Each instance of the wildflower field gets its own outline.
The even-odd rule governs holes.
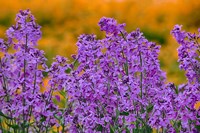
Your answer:
[[[114,18],[120,23],[126,23],[125,31],[131,32],[140,27],[140,30],[149,41],[152,41],[161,46],[159,57],[161,69],[166,72],[167,82],[172,82],[176,84],[181,84],[186,82],[186,79],[184,75],[184,71],[180,70],[177,62],[178,58],[177,49],[179,46],[175,39],[169,34],[175,24],[181,24],[186,31],[194,33],[200,26],[200,13],[199,15],[200,4],[200,0],[92,0],[20,0],[0,0],[0,38],[6,39],[5,33],[8,28],[15,23],[15,15],[21,10],[30,9],[34,15],[39,25],[41,25],[42,37],[38,42],[37,48],[44,50],[47,61],[47,65],[50,66],[53,61],[53,57],[57,55],[66,56],[70,61],[74,61],[71,57],[72,54],[77,54],[77,48],[76,44],[78,36],[82,34],[95,34],[99,40],[105,37],[105,32],[101,32],[97,24],[99,22],[100,18],[104,16]]]
[[[37,48],[38,41],[41,37],[41,30],[30,10],[22,10],[16,15],[15,24],[6,30],[6,39],[0,39],[0,49],[1,53],[0,64],[0,132],[5,133],[27,133],[31,132],[42,133],[48,132],[57,133],[149,133],[153,132],[153,130],[159,133],[196,133],[200,132],[200,110],[198,106],[200,99],[200,29],[193,33],[184,31],[182,25],[175,25],[171,32],[171,36],[179,43],[178,54],[179,69],[185,71],[186,83],[177,85],[172,82],[167,82],[166,73],[160,67],[160,63],[158,57],[160,46],[146,39],[142,32],[138,29],[130,32],[126,32],[124,23],[120,24],[113,18],[102,17],[98,23],[99,29],[106,34],[101,40],[95,34],[83,34],[79,36],[76,44],[78,48],[76,54],[71,55],[73,62],[62,56],[57,55],[52,63],[48,66],[44,51]]]

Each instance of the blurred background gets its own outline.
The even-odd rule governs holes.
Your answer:
[[[53,57],[58,54],[63,56],[70,57],[71,54],[76,54],[77,49],[76,44],[77,39],[80,34],[96,34],[98,38],[103,38],[105,35],[97,25],[100,18],[104,16],[116,18],[119,23],[126,23],[126,29],[129,33],[139,27],[147,39],[153,41],[162,46],[159,56],[162,69],[167,72],[168,82],[174,82],[178,84],[186,82],[183,71],[179,70],[177,60],[177,49],[178,45],[170,34],[170,32],[173,28],[175,24],[179,24],[183,25],[183,29],[192,32],[196,32],[198,27],[200,27],[200,0],[0,0],[0,38],[5,38],[5,32],[10,26],[14,24],[15,16],[20,9],[30,9],[36,19],[37,23],[42,26],[42,38],[39,42],[39,48],[45,51],[48,61],[48,65],[50,65]]]

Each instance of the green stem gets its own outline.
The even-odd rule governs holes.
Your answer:
[[[2,132],[3,130],[2,120],[0,116],[0,128]]]
[[[23,94],[26,90],[26,64],[27,62],[25,58],[24,60],[24,67],[23,65],[24,69],[23,67],[24,71],[23,70],[24,74],[24,81],[22,91]],[[28,45],[27,47],[28,43],[28,35],[26,34],[25,49],[25,53],[24,51],[25,55],[27,52]],[[26,120],[25,116],[25,112],[23,108],[23,126],[25,126]],[[25,105],[26,105],[24,96],[23,95],[22,104],[23,102],[23,107],[25,107]],[[25,133],[25,127],[22,127],[22,133]]]
[[[51,86],[51,89],[49,93],[48,97],[46,101],[45,106],[43,111],[47,110],[46,109],[47,104],[48,105],[53,93],[53,90]],[[41,125],[40,129],[41,131],[41,127],[43,130],[43,127]],[[46,133],[48,128],[46,125]],[[42,123],[40,124],[42,125]],[[49,118],[49,120],[50,120],[50,119]],[[48,124],[48,123],[47,122],[47,124]]]
[[[63,122],[62,127],[62,133],[66,132],[65,131],[65,125],[64,127],[65,123],[66,122]]]
[[[48,127],[46,127],[46,133],[48,133]]]
[[[142,100],[143,88],[142,83],[143,79],[143,75],[142,71],[141,69],[141,71],[140,78],[140,84],[141,94],[141,98]],[[140,65],[142,70],[142,58],[141,53],[141,52],[139,52],[140,61]]]
[[[57,127],[57,133],[59,133],[59,127]]]
[[[37,74],[36,76],[37,72],[36,74],[37,67],[37,63],[36,63],[34,77],[34,88],[32,94],[34,94],[36,89],[36,80]],[[29,112],[27,118],[29,122],[30,125],[31,116],[32,114],[32,110],[33,106],[31,106],[33,105],[29,106]],[[28,124],[27,131],[28,133],[29,126]],[[29,115],[29,119],[28,117]]]
[[[10,99],[7,91],[8,87],[7,89],[6,79],[3,73],[2,75],[3,81],[2,82],[3,88],[6,94],[7,101],[8,103]],[[0,65],[1,69],[3,69],[2,66],[2,62],[0,57]]]

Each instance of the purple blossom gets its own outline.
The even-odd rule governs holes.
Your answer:
[[[115,19],[111,18],[102,17],[99,22],[100,29],[103,31],[106,31],[107,35],[109,33],[116,35],[123,31],[124,31],[125,24],[117,24],[117,21]]]
[[[1,85],[0,89],[3,93],[0,104],[1,106],[0,110],[3,110],[3,113],[12,117],[14,123],[16,123],[20,128],[22,132],[29,131],[33,131],[34,127],[39,130],[44,131],[45,128],[41,126],[52,125],[51,121],[55,121],[53,116],[51,115],[56,111],[57,105],[53,105],[52,101],[46,97],[44,98],[42,93],[40,92],[40,88],[44,78],[43,73],[47,70],[46,61],[47,60],[44,56],[44,52],[35,48],[38,40],[41,36],[40,26],[37,25],[34,18],[29,10],[20,11],[16,18],[16,24],[8,29],[7,32],[8,41],[1,40],[0,45],[1,45],[1,49],[4,53],[4,56],[0,60],[1,71],[0,75]],[[14,46],[15,50],[13,53],[9,53],[5,50],[12,45]],[[33,127],[27,126],[28,127],[23,127],[25,123],[30,123],[32,118],[34,122]],[[48,121],[44,122],[41,122],[42,114],[46,114],[45,119]],[[18,41],[11,41],[16,40]]]
[[[37,45],[37,41],[41,38],[41,33],[40,29],[41,27],[35,23],[35,19],[33,15],[31,14],[30,10],[26,10],[22,11],[22,9],[16,16],[16,25],[14,25],[7,30],[6,33],[8,37],[9,40],[16,39],[17,39],[18,43],[15,44],[17,48],[18,47],[21,45],[24,45],[26,41],[28,41],[28,45],[36,46]]]
[[[195,106],[196,102],[200,100],[199,94],[200,82],[200,68],[199,55],[200,45],[198,42],[199,38],[197,34],[193,34],[188,32],[182,31],[181,32],[181,28],[176,28],[181,26],[175,26],[175,27],[172,31],[172,33],[180,45],[179,49],[178,47],[178,51],[179,61],[178,59],[180,69],[182,69],[186,71],[186,75],[188,82],[188,83],[179,86],[178,91],[179,92],[177,97],[176,98],[176,102],[177,102],[179,106],[177,107],[180,112],[177,117],[177,119],[181,121],[182,123],[183,130],[187,131],[191,131],[191,129],[194,129],[194,125],[198,124],[199,119],[197,116],[198,112],[199,111],[194,109],[194,104]]]
[[[78,132],[95,133],[120,132],[150,130],[153,128],[167,132],[198,132],[195,126],[199,125],[200,109],[194,109],[195,102],[200,101],[199,52],[199,34],[186,32],[181,30],[182,26],[176,25],[171,32],[176,39],[180,46],[178,50],[180,69],[186,70],[187,83],[177,86],[172,83],[166,83],[166,78],[165,73],[161,70],[158,57],[160,47],[154,43],[149,41],[144,37],[142,32],[138,29],[129,33],[124,30],[125,24],[118,24],[115,19],[103,17],[99,23],[100,29],[106,32],[106,37],[102,39],[97,39],[96,35],[82,35],[77,39],[78,55],[72,55],[74,62],[70,63],[67,58],[60,56],[56,56],[53,63],[48,69],[44,52],[35,48],[41,36],[40,26],[36,24],[35,19],[29,10],[25,10],[18,13],[16,19],[16,24],[11,27],[7,30],[7,40],[0,39],[0,50],[5,55],[0,58],[0,117],[4,117],[6,123],[12,126],[19,126],[18,132],[49,132],[53,130],[52,127],[62,127],[62,132],[68,132],[76,133]],[[40,91],[44,77],[43,73],[48,73],[48,84],[43,93]],[[7,49],[13,46],[15,51],[8,54]],[[15,130],[9,129],[11,132]]]

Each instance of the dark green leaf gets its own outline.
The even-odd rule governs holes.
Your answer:
[[[29,123],[25,122],[27,123],[23,123],[22,122],[21,127],[26,128],[32,125],[34,122]]]
[[[46,77],[48,76],[48,72],[43,71],[42,74],[45,78]]]
[[[196,130],[200,132],[200,125],[196,125],[195,128],[198,129]]]
[[[128,63],[125,63],[124,66],[124,70],[127,76],[128,74]]]
[[[115,121],[117,121],[120,114],[119,110],[117,108],[116,110],[116,114]]]
[[[46,119],[45,115],[44,117],[43,115],[40,120],[40,122],[44,122]]]
[[[65,73],[69,74],[71,71],[71,69],[69,67],[66,71],[65,69]]]
[[[190,112],[191,110],[188,106],[185,106]]]
[[[178,94],[179,92],[177,87],[175,87],[175,93]]]
[[[73,64],[74,68],[77,68],[79,65],[78,59],[76,59]]]
[[[130,131],[126,126],[126,133],[130,133]]]
[[[98,131],[103,131],[103,126],[99,124],[96,129]]]
[[[129,115],[129,112],[120,112],[120,115],[127,116]]]
[[[153,105],[151,103],[148,107],[147,105],[147,112],[150,113],[153,109]]]
[[[5,122],[7,125],[8,126],[14,129],[14,130],[19,129],[19,125],[15,125],[15,124],[12,125],[8,123],[5,121]]]
[[[54,114],[54,118],[55,118],[60,121],[61,118],[57,116],[55,115],[57,114]]]
[[[110,127],[110,133],[115,133],[114,130],[114,129],[111,125]]]
[[[0,116],[2,116],[7,119],[13,119],[11,117],[7,116],[2,112],[0,110]]]
[[[66,97],[66,92],[64,90],[64,89],[58,92],[64,97]]]

